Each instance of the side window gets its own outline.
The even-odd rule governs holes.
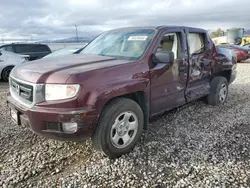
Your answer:
[[[23,52],[21,46],[19,45],[14,47],[16,48],[15,49],[16,53],[22,53]]]
[[[162,37],[159,46],[157,49],[157,51],[159,50],[172,51],[174,54],[175,59],[177,59],[181,58],[182,54],[181,41],[181,33],[169,33],[163,36]]]
[[[4,46],[0,48],[2,50],[6,51],[13,52],[13,50],[12,46]]]
[[[203,52],[204,52],[204,43],[205,45],[203,34],[197,33],[189,33],[188,36],[188,41],[190,49],[190,54],[199,54]]]
[[[47,47],[43,45],[37,45],[33,46],[33,47],[32,51],[35,52],[44,52],[48,51]]]
[[[6,51],[13,52],[14,51],[12,46],[6,46],[5,49]]]
[[[26,45],[16,45],[15,47],[16,49],[16,53],[25,53],[32,52],[32,46]]]

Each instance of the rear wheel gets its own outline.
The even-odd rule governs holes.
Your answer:
[[[212,79],[210,83],[211,88],[210,89],[210,93],[207,97],[207,100],[208,104],[215,106],[217,105],[224,104],[226,102],[228,95],[228,82],[226,78],[225,77],[217,76]]]
[[[6,82],[8,82],[10,73],[13,68],[14,67],[7,67],[5,68],[4,68],[1,75],[2,79]]]
[[[142,109],[140,107],[136,102],[130,99],[124,98],[117,98],[110,102],[104,109],[101,116],[94,134],[92,138],[93,143],[96,149],[102,151],[105,155],[111,157],[109,158],[114,158],[119,157],[124,154],[129,152],[134,147],[136,143],[140,138],[142,134],[144,121]]]

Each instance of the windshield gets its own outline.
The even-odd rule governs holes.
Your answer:
[[[59,56],[72,54],[81,48],[82,46],[80,47],[68,47],[61,49],[58,50],[51,53],[44,57],[42,58],[44,58],[58,57]]]
[[[86,46],[80,53],[85,54],[90,54],[115,57],[122,59],[136,60],[140,58],[144,53],[151,41],[154,36],[155,32],[155,30],[151,29],[124,29],[122,30],[115,30],[104,33],[99,36]]]

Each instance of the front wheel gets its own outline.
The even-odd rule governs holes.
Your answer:
[[[3,69],[1,76],[3,80],[3,81],[8,82],[10,73],[13,68],[14,67],[7,67]]]
[[[105,155],[111,157],[109,158],[114,158],[119,157],[124,154],[129,152],[134,147],[136,143],[140,138],[142,134],[143,130],[144,118],[142,110],[138,104],[134,101],[130,99],[124,98],[118,98],[111,101],[104,109],[102,113],[96,129],[94,134],[92,138],[93,143],[96,149],[102,151]]]
[[[210,93],[207,97],[207,100],[208,104],[215,106],[217,105],[224,104],[226,102],[228,95],[228,82],[226,78],[221,76],[217,76],[212,79],[210,83]]]

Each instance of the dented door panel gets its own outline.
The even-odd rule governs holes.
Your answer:
[[[205,38],[205,49],[202,53],[198,54],[189,54],[189,61],[190,67],[189,72],[189,76],[187,84],[187,88],[185,93],[187,101],[188,102],[204,96],[210,93],[210,79],[212,74],[211,70],[212,64],[212,51],[205,33],[203,33]],[[191,31],[195,33],[197,32],[193,31]]]
[[[158,64],[151,72],[151,102],[151,114],[155,114],[185,103],[185,99],[184,95],[185,83],[183,86],[183,83],[179,82],[178,66],[178,62],[175,62],[173,66],[168,67],[168,66],[162,64]]]

